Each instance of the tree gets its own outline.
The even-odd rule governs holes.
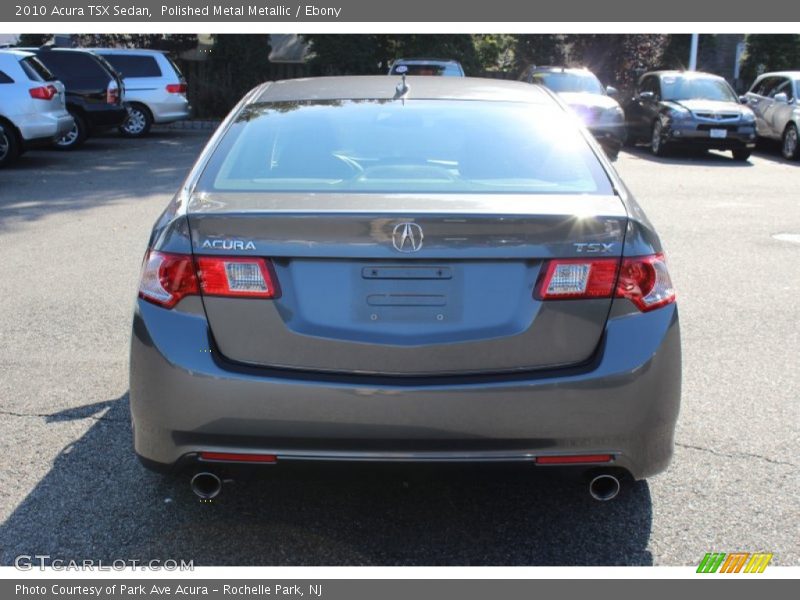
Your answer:
[[[564,65],[567,57],[567,49],[565,44],[567,36],[555,34],[516,35],[516,42],[514,46],[514,60],[516,69],[521,76],[530,67],[536,65]]]
[[[751,81],[761,73],[771,71],[796,69],[800,62],[800,34],[751,34],[746,37],[746,51],[741,71],[741,78],[745,81]]]
[[[568,36],[570,65],[584,66],[593,71],[605,83],[614,85],[624,90],[631,89],[640,75],[661,65],[665,50],[669,41],[669,36],[664,34],[583,34]]]

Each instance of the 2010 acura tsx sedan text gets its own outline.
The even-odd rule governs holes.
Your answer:
[[[525,83],[477,79],[379,76],[307,79],[266,83],[249,92],[217,130],[169,206],[155,224],[143,264],[132,334],[130,396],[136,452],[146,466],[161,470],[192,470],[194,491],[207,498],[218,494],[225,469],[303,460],[524,462],[537,467],[567,465],[590,474],[592,496],[606,500],[616,495],[621,477],[645,478],[664,470],[671,459],[681,383],[679,323],[674,293],[658,236],[590,134],[550,90]]]

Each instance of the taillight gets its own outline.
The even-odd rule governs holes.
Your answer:
[[[35,99],[50,100],[59,92],[56,87],[52,85],[47,85],[29,89],[29,93],[31,97]]]
[[[657,254],[651,256],[628,258],[623,259],[616,290],[616,297],[630,299],[643,313],[674,302],[676,297],[663,254]]]
[[[187,83],[179,83],[177,84],[166,84],[166,90],[168,93],[185,94],[187,91]]]
[[[547,262],[537,283],[534,295],[539,300],[606,298],[613,297],[626,298],[632,301],[640,311],[645,312],[675,302],[675,294],[663,254],[650,255],[650,256],[623,258],[620,265],[620,259],[611,258],[590,260],[578,259],[556,259]]]
[[[171,308],[186,295],[196,295],[199,291],[199,286],[191,256],[187,255],[167,253],[150,250],[145,257],[142,270],[139,289],[139,296],[144,299],[166,308]]]
[[[549,261],[544,268],[536,289],[536,297],[543,300],[560,299],[595,298],[606,298],[611,296],[617,276],[618,264],[618,259],[598,259],[594,260],[574,259],[559,259]]]
[[[280,294],[276,279],[270,265],[264,258],[200,256],[196,260],[198,277],[203,294],[214,296],[268,298],[277,298]]]
[[[139,288],[139,297],[166,308],[173,308],[184,296],[202,294],[212,296],[239,297],[273,299],[280,297],[280,289],[270,262],[263,258],[200,256],[193,259],[191,255],[168,253],[150,250],[145,257]]]
[[[118,104],[120,97],[119,87],[115,80],[109,82],[107,89],[106,98],[107,104]]]

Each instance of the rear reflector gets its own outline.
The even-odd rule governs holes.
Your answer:
[[[185,94],[187,91],[187,83],[180,83],[178,84],[170,84],[166,85],[166,91],[169,93],[174,93]]]
[[[259,463],[264,463],[273,464],[277,462],[277,458],[275,455],[263,454],[226,453],[220,452],[200,452],[200,460],[236,462]]]
[[[35,99],[50,100],[57,94],[57,90],[55,86],[51,85],[47,85],[29,89],[29,93],[31,97]]]
[[[534,461],[538,464],[546,465],[569,464],[602,463],[612,462],[613,456],[609,454],[596,454],[594,455],[577,455],[555,456],[547,456],[537,457]]]
[[[279,291],[277,285],[277,278],[273,275],[271,268],[263,258],[201,256],[196,259],[197,271],[202,291],[205,295],[234,297],[279,298]]]
[[[543,267],[533,295],[538,299],[545,300],[605,298],[613,297],[630,299],[640,311],[645,312],[675,302],[675,295],[663,253],[648,256],[624,258],[620,263],[620,259],[612,258],[591,260],[579,259],[557,259],[548,261]]]

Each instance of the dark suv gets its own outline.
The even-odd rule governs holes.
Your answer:
[[[661,156],[674,147],[692,147],[702,149],[731,150],[734,159],[744,161],[748,159],[756,142],[755,115],[749,107],[742,106],[741,101],[724,78],[709,73],[673,71],[657,71],[644,74],[639,80],[635,95],[625,107],[629,143],[648,142],[653,155]]]
[[[71,130],[56,142],[56,147],[63,149],[72,149],[81,145],[92,132],[115,128],[121,125],[127,117],[127,111],[122,102],[122,83],[118,75],[106,61],[93,53],[77,49],[43,47],[25,49],[36,54],[39,59],[66,87],[66,104],[68,112],[74,117],[75,125]]]

